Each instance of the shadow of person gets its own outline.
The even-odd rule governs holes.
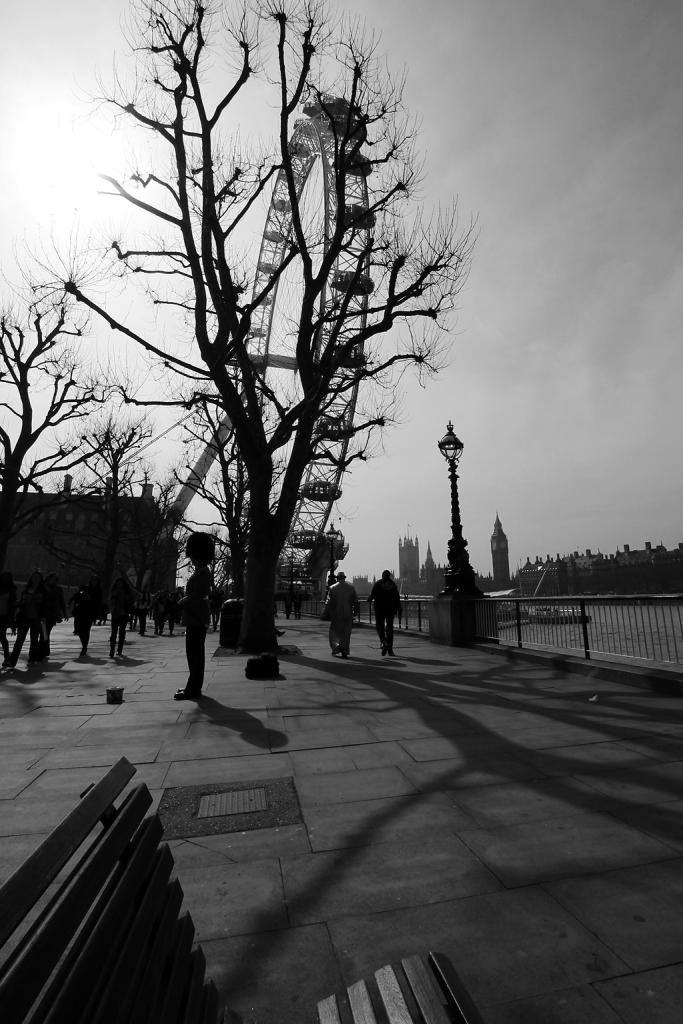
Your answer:
[[[223,704],[211,697],[203,695],[196,705],[198,711],[209,719],[212,723],[237,733],[248,743],[263,750],[276,749],[287,744],[288,738],[284,733],[267,727],[261,720],[243,709],[231,707]]]

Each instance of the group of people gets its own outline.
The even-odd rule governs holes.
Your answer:
[[[346,574],[342,570],[336,574],[336,580],[329,588],[324,608],[323,617],[330,620],[329,639],[332,654],[347,658],[350,653],[350,644],[353,621],[359,610],[359,603],[356,591],[353,585],[346,582]],[[374,583],[367,600],[374,606],[376,630],[380,641],[381,656],[393,655],[394,620],[397,615],[401,621],[401,604],[399,590],[389,570],[384,570],[380,579]]]
[[[33,664],[47,659],[50,654],[50,636],[55,624],[66,617],[67,611],[63,592],[56,573],[49,573],[45,578],[39,570],[32,573],[21,594],[17,596],[17,589],[11,573],[4,570],[0,575],[0,643],[2,647],[4,668],[15,667],[27,637],[29,638],[28,663]],[[11,651],[7,635],[8,630],[16,632]]]
[[[147,617],[151,616],[154,623],[154,635],[162,635],[167,624],[171,637],[181,617],[183,590],[161,591],[153,595],[146,591],[138,592],[122,573],[115,579],[110,589],[108,603],[104,603],[100,578],[95,574],[81,584],[68,602],[56,573],[52,572],[44,576],[40,570],[34,570],[20,594],[10,571],[0,572],[0,642],[2,646],[3,668],[15,668],[28,637],[28,664],[33,665],[48,659],[50,655],[50,636],[55,625],[73,615],[73,633],[81,640],[80,658],[86,657],[93,624],[105,624],[110,619],[109,655],[112,659],[122,656],[127,629],[138,629],[140,635],[145,635]],[[13,634],[11,646],[8,634]]]

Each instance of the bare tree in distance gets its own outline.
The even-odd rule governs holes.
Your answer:
[[[474,242],[473,224],[459,229],[455,202],[445,213],[425,214],[415,202],[421,173],[415,150],[416,129],[403,110],[402,84],[390,76],[372,38],[358,27],[333,20],[323,3],[275,0],[245,5],[235,23],[221,22],[218,5],[190,0],[141,0],[129,34],[136,63],[133,85],[120,76],[104,98],[120,115],[150,133],[157,151],[166,151],[150,168],[139,167],[128,181],[105,177],[108,193],[137,209],[153,227],[144,243],[114,239],[109,253],[118,270],[143,280],[154,304],[178,315],[177,342],[162,343],[96,297],[76,271],[64,283],[67,292],[176,375],[178,403],[208,402],[232,428],[249,484],[249,529],[241,649],[252,652],[275,648],[274,595],[276,564],[290,532],[305,475],[313,465],[338,471],[367,456],[373,435],[390,420],[398,374],[409,366],[429,375],[442,365],[455,299],[467,276]],[[237,128],[252,85],[266,82],[270,88],[272,153],[255,157],[239,151]],[[303,183],[315,160],[292,143],[302,111],[325,130],[326,203],[322,221]],[[256,326],[263,311],[288,295],[281,360],[291,372],[285,384],[259,350]],[[279,258],[272,264],[238,248],[242,231],[266,207]],[[356,202],[358,180],[367,182],[367,201]]]
[[[59,503],[64,478],[89,457],[81,444],[82,423],[107,396],[108,388],[97,383],[85,369],[77,345],[88,323],[69,296],[36,298],[40,290],[34,283],[17,293],[12,304],[0,312],[0,568],[4,565],[10,540],[45,513],[49,505]]]

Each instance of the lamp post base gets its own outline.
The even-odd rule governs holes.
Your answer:
[[[473,599],[475,595],[467,596],[451,592],[443,592],[432,599],[429,605],[429,633],[431,641],[454,646],[467,646],[473,642],[476,634],[475,625],[475,613]]]

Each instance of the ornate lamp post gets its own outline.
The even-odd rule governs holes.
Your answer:
[[[341,540],[343,542],[343,535],[332,524],[325,535],[329,542],[330,547],[329,572],[327,582],[328,589],[334,582],[335,550]]]
[[[451,488],[451,538],[448,544],[448,559],[449,567],[445,575],[445,584],[443,594],[448,595],[468,597],[481,596],[475,582],[475,574],[470,564],[467,549],[467,541],[463,538],[459,504],[457,466],[465,446],[454,433],[452,424],[449,420],[446,434],[438,443],[439,450],[448,463]]]

